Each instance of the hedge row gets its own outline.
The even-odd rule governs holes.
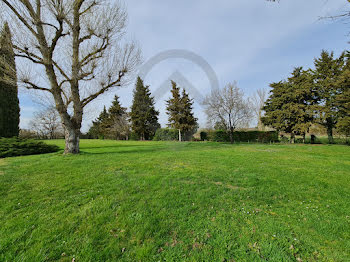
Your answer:
[[[259,143],[277,142],[278,140],[278,132],[274,131],[235,131],[233,134],[233,140],[236,142],[261,142]],[[229,132],[222,130],[216,130],[218,131],[201,132],[201,138],[203,141],[205,140],[217,142],[230,142],[230,136]]]
[[[162,128],[158,129],[157,130],[153,139],[153,140],[158,141],[176,141],[179,139],[179,135],[178,130],[174,129]]]
[[[0,158],[19,156],[26,155],[42,154],[47,153],[57,152],[59,149],[59,147],[55,145],[48,145],[44,143],[39,141],[29,140],[17,138],[0,138]]]

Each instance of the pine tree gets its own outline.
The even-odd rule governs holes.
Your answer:
[[[0,38],[0,137],[9,137],[18,136],[19,132],[19,120],[20,112],[18,95],[17,80],[16,68],[15,61],[15,57],[12,44],[11,35],[10,29],[7,23],[6,23],[1,33]]]
[[[275,129],[279,132],[284,132],[292,134],[294,125],[290,115],[286,110],[285,106],[290,100],[290,96],[289,98],[291,86],[287,81],[283,81],[276,83],[271,83],[270,86],[272,89],[270,92],[270,96],[267,100],[263,109],[265,111],[265,115],[261,118],[264,125],[269,126]]]
[[[131,123],[131,127],[134,133],[138,135],[141,140],[148,140],[152,139],[157,129],[160,128],[160,124],[158,122],[158,118],[159,112],[155,110],[155,103],[148,86],[145,86],[142,79],[138,76],[136,86],[134,92],[133,102],[130,115]]]
[[[306,134],[309,130],[313,122],[314,118],[314,107],[317,102],[313,83],[313,79],[312,75],[310,71],[304,71],[302,67],[298,67],[293,71],[292,76],[287,80],[291,86],[290,100],[285,109],[289,110],[294,119],[293,125],[293,133],[297,135],[302,135],[304,143]]]
[[[181,122],[180,124],[181,118],[181,111],[182,107],[181,100],[180,89],[174,81],[171,81],[172,86],[172,90],[171,91],[172,96],[167,102],[166,100],[167,106],[167,108],[166,108],[168,116],[168,126],[172,128],[177,129],[179,132],[179,141],[181,141]]]
[[[183,89],[181,100],[182,107],[181,118],[181,131],[186,140],[193,135],[196,131],[198,127],[197,118],[194,117],[193,108],[193,99],[190,99],[189,94]]]
[[[119,101],[119,98],[116,94],[113,101],[111,106],[108,111],[109,114],[107,127],[108,125],[108,130],[106,131],[111,138],[119,140],[120,139],[126,139],[127,141],[129,134],[129,126],[128,119],[127,108],[121,106],[121,105]]]
[[[340,58],[334,58],[334,53],[332,52],[322,51],[320,58],[315,59],[314,63],[315,67],[314,73],[315,83],[319,105],[316,109],[317,109],[318,113],[318,119],[320,124],[324,126],[327,130],[328,137],[329,143],[333,143],[333,130],[336,126],[338,119],[338,112],[337,101],[336,97],[339,93],[339,87],[338,82],[343,70],[345,63],[345,53],[341,54]]]
[[[102,112],[100,114],[98,118],[94,121],[93,120],[93,124],[88,133],[88,134],[94,138],[102,138],[104,139],[107,132],[106,133],[106,129],[109,127],[108,118],[109,120],[109,115],[107,111],[105,105],[104,108]]]
[[[265,115],[262,119],[263,123],[274,128],[278,131],[286,132],[291,134],[291,140],[293,143],[296,135],[302,135],[305,142],[305,135],[308,131],[313,121],[313,111],[315,103],[315,97],[313,87],[312,77],[309,71],[305,71],[300,67],[294,70],[291,77],[286,81],[270,84],[271,89],[271,94],[264,107]]]
[[[198,125],[197,120],[194,116],[193,112],[193,100],[189,98],[189,96],[184,89],[181,97],[180,93],[180,89],[174,81],[172,81],[172,91],[171,89],[172,97],[167,101],[167,110],[169,126],[179,131],[179,141],[181,141],[183,136],[187,137],[192,135],[195,131]]]
[[[340,89],[339,93],[336,97],[336,103],[338,110],[339,108],[338,115],[339,120],[338,118],[337,128],[339,132],[347,136],[350,136],[350,59],[348,56],[342,75],[341,75],[337,84]],[[349,52],[347,55],[349,56]]]

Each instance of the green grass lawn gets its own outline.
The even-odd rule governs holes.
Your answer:
[[[73,261],[132,261],[350,261],[350,147],[335,145],[270,145],[248,144],[234,145],[214,143],[138,142],[127,142],[85,140],[81,142],[82,155],[63,156],[62,152],[44,155],[9,158],[0,161],[0,261]],[[57,144],[63,148],[63,141],[50,141]]]

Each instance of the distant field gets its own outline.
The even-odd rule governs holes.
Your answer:
[[[0,159],[0,261],[73,261],[132,261],[350,261],[350,147],[337,145],[270,145],[248,144],[235,145],[215,143],[127,142],[83,140],[81,146],[83,154],[75,156],[63,156],[62,152],[45,155]],[[64,141],[49,141],[62,147]]]

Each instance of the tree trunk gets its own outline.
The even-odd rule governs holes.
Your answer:
[[[179,128],[178,132],[179,130],[179,142],[183,141],[182,140],[181,130]]]
[[[334,143],[333,134],[333,128],[330,126],[328,126],[327,129],[328,140],[329,144],[333,144]]]
[[[80,132],[80,130],[72,129],[66,127],[65,130],[65,149],[64,153],[67,154],[78,154],[80,151],[79,146],[80,140],[79,136]]]
[[[294,144],[295,142],[295,134],[293,133],[291,133],[291,138],[290,143]]]
[[[306,139],[306,134],[304,132],[302,135],[303,142],[305,145]]]
[[[230,129],[230,143],[233,144],[234,140],[233,141],[233,136],[234,130],[232,126]]]

